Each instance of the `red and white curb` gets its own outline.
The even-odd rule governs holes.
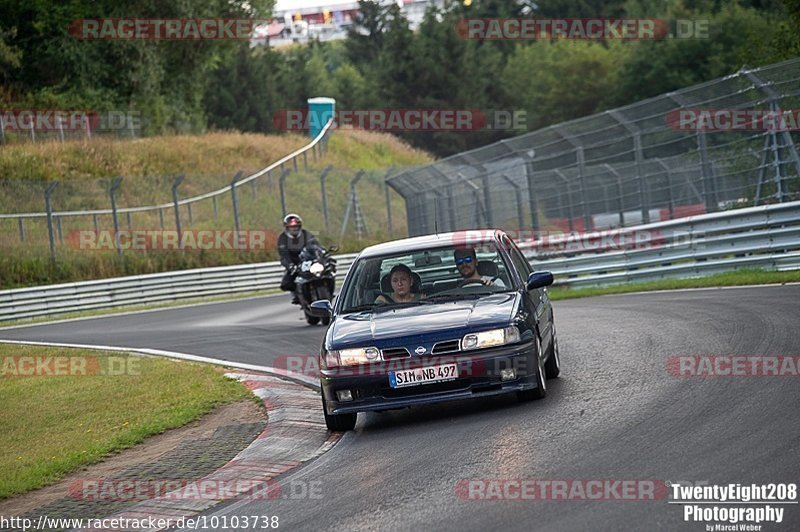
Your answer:
[[[321,402],[318,392],[306,386],[274,376],[251,373],[230,373],[225,376],[239,380],[264,402],[268,415],[267,426],[256,439],[225,466],[187,486],[143,502],[111,515],[107,519],[120,518],[147,522],[148,518],[170,520],[174,523],[181,517],[194,517],[221,502],[239,497],[268,498],[281,498],[280,483],[274,479],[323,454],[340,440],[342,433],[330,433],[325,425]],[[210,490],[204,491],[202,486],[215,486]],[[166,528],[152,528],[147,530],[166,530]],[[102,529],[107,530],[128,530],[124,529]]]

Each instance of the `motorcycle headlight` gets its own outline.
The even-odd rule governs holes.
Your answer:
[[[366,364],[382,360],[382,357],[379,350],[374,347],[365,347],[363,348],[358,348],[335,350],[328,352],[325,357],[328,367],[332,367],[336,365],[347,366],[353,365]]]
[[[324,266],[320,263],[319,262],[315,262],[310,266],[309,270],[312,274],[317,275],[321,274],[324,270]]]
[[[519,329],[515,326],[508,327],[468,334],[463,337],[462,342],[462,350],[468,350],[499,346],[516,343],[520,341],[520,336]]]

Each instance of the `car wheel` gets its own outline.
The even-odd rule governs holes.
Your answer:
[[[523,390],[517,392],[518,400],[525,402],[540,399],[546,397],[545,369],[541,354],[541,344],[537,335],[536,340],[535,355],[537,362],[536,378],[537,380],[537,387],[533,389]]]
[[[330,317],[322,317],[321,320],[322,325],[327,326],[330,324]]]
[[[329,430],[336,432],[346,432],[354,429],[357,419],[357,413],[345,414],[328,414],[324,397],[324,395],[322,400],[323,406],[323,411],[326,425]]]
[[[320,319],[319,317],[315,316],[312,315],[306,312],[305,314],[306,320],[309,325],[315,325],[319,323]]]
[[[552,340],[550,349],[548,354],[548,358],[545,364],[545,370],[546,378],[550,379],[558,377],[560,373],[560,359],[556,329],[553,323],[552,334]]]

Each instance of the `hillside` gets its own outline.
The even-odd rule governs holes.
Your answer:
[[[90,141],[9,145],[0,150],[0,213],[40,212],[44,210],[44,191],[49,181],[60,181],[52,196],[53,211],[104,209],[110,208],[109,189],[113,176],[125,176],[116,197],[119,208],[172,202],[171,187],[174,176],[185,175],[177,193],[183,198],[223,188],[239,170],[248,176],[309,142],[306,135],[266,135],[231,133],[210,133],[205,135],[157,137],[129,140],[95,138]],[[365,244],[389,238],[383,178],[389,167],[399,168],[429,162],[431,157],[386,134],[357,131],[336,131],[330,138],[327,152],[315,163],[309,153],[307,172],[301,161],[298,172],[290,174],[286,182],[287,209],[302,214],[308,228],[317,233],[325,244],[339,244],[344,251],[354,251]],[[44,219],[24,220],[24,243],[16,220],[0,220],[0,287],[4,288],[178,269],[273,260],[276,256],[270,241],[265,250],[250,251],[208,250],[189,252],[128,251],[121,263],[114,252],[80,249],[73,238],[80,231],[94,231],[95,221],[91,216],[66,217],[62,220],[60,238],[56,237],[56,264],[50,264],[47,227]],[[276,235],[282,228],[278,172],[237,189],[240,228]],[[186,207],[181,209],[181,229],[209,229],[230,230],[235,227],[230,194],[218,196],[216,214],[211,200],[193,204],[191,215]],[[368,230],[362,242],[355,239],[352,216],[344,239],[338,238],[349,196],[349,180],[361,169],[367,171],[356,188]],[[132,214],[130,221],[123,215],[119,217],[120,229],[161,229],[159,211]],[[392,193],[393,236],[405,235],[405,208],[403,199]],[[320,183],[321,169],[333,165],[326,181],[329,213],[329,227],[324,224]],[[165,230],[175,229],[174,211],[168,208],[162,212]],[[99,230],[113,230],[112,216],[97,216]]]

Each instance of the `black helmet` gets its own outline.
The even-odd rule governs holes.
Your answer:
[[[288,236],[294,239],[298,238],[300,236],[302,228],[302,220],[299,215],[292,213],[285,215],[283,220],[285,231]]]

